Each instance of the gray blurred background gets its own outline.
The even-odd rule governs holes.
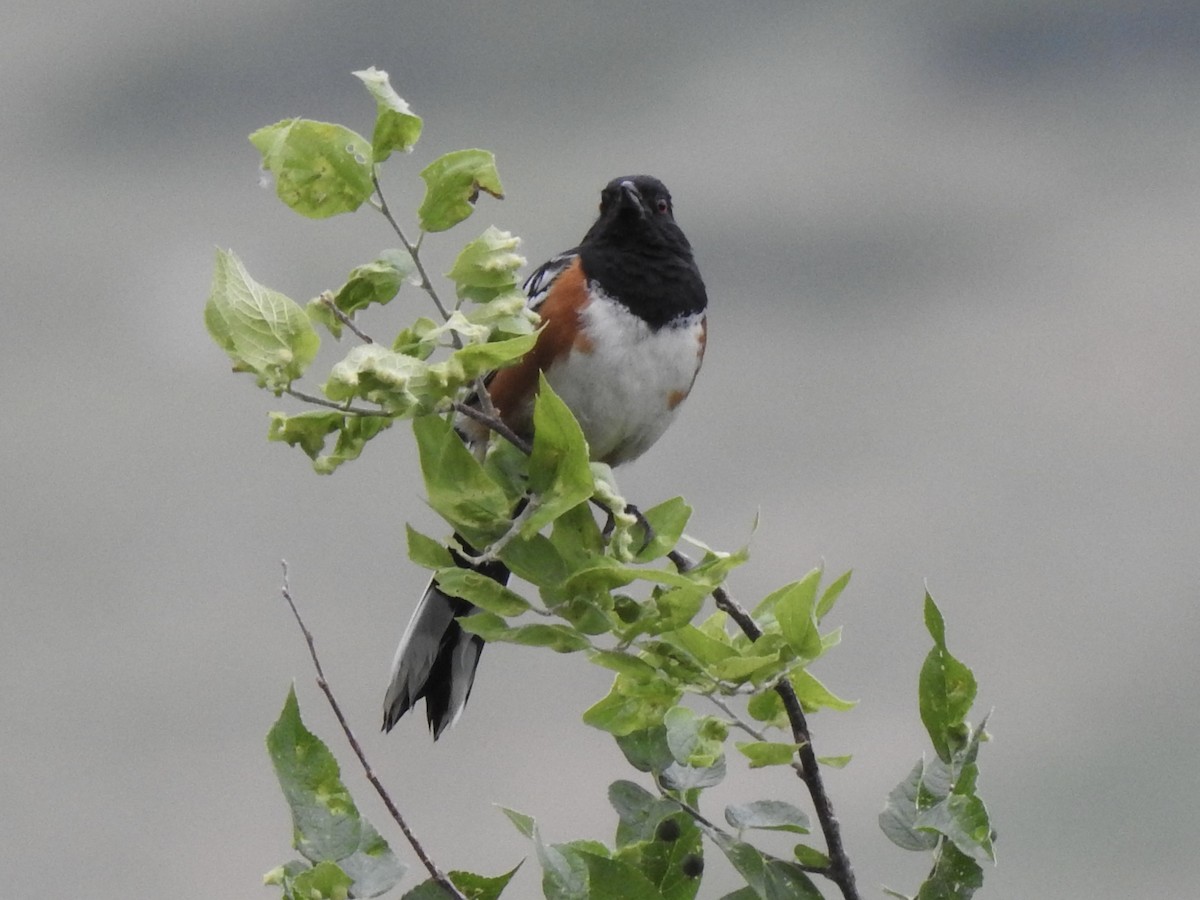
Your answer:
[[[668,183],[707,280],[712,304],[707,365],[678,424],[620,483],[643,505],[683,493],[696,507],[690,532],[719,547],[752,542],[752,560],[731,582],[747,604],[819,563],[856,574],[834,617],[846,640],[816,673],[859,708],[814,720],[818,752],[856,757],[828,780],[865,897],[917,884],[926,861],[890,846],[875,825],[884,797],[927,745],[915,708],[915,678],[928,643],[919,617],[926,584],[946,613],[951,648],[975,669],[995,740],[984,749],[982,790],[1001,834],[982,896],[1005,898],[1193,897],[1200,719],[1196,714],[1200,280],[1200,7],[1187,3],[1019,3],[264,3],[10,2],[0,28],[0,162],[4,183],[0,573],[0,877],[6,897],[268,897],[259,876],[291,855],[289,821],[262,743],[294,677],[307,722],[335,747],[362,808],[390,838],[394,832],[338,737],[278,591],[283,557],[334,684],[377,769],[442,865],[501,872],[529,851],[493,802],[537,816],[548,839],[612,836],[605,786],[626,772],[612,741],[578,721],[609,680],[573,657],[490,647],[466,717],[435,747],[415,717],[388,737],[376,733],[383,678],[424,576],[403,555],[403,523],[443,533],[420,499],[410,436],[399,426],[332,478],[317,478],[300,452],[265,442],[268,410],[288,407],[233,374],[201,324],[215,245],[234,248],[257,278],[303,302],[393,242],[374,212],[315,223],[292,214],[262,187],[248,132],[289,115],[341,121],[369,135],[374,105],[350,71],[376,64],[427,121],[417,153],[387,167],[392,205],[411,212],[422,196],[417,171],[441,152],[472,145],[494,149],[509,200],[483,203],[465,230],[428,242],[433,268],[444,272],[455,249],[492,222],[522,235],[531,264],[573,244],[591,221],[600,185],[615,175],[650,171]],[[796,779],[731,764],[731,777],[709,803],[801,796]],[[425,305],[412,291],[373,322],[382,335]],[[537,894],[532,860],[512,895]],[[713,858],[712,898],[730,887]]]

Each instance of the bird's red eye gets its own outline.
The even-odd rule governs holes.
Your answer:
[[[670,207],[668,199],[661,198],[657,200],[656,206],[657,210],[660,214],[664,214],[668,212]]]

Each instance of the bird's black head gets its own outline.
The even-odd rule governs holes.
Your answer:
[[[674,220],[672,198],[666,186],[656,178],[646,175],[633,175],[616,178],[609,182],[602,191],[598,217],[583,242],[599,241],[624,245],[640,245],[645,251],[690,252],[690,245]]]
[[[578,249],[583,269],[589,280],[657,329],[669,322],[704,311],[707,302],[706,293],[688,241],[674,219],[671,195],[662,182],[646,174],[615,178],[602,190],[599,216],[587,233]]]

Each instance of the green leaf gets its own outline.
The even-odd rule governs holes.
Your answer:
[[[530,609],[530,604],[523,597],[496,581],[478,572],[456,566],[452,562],[449,566],[439,569],[435,577],[439,589],[447,595],[467,600],[477,607],[493,614],[505,617],[518,616]]]
[[[324,394],[333,402],[347,402],[358,397],[379,404],[394,416],[409,415],[421,409],[422,402],[431,407],[434,399],[426,396],[428,366],[415,358],[392,351],[378,344],[368,344],[354,347],[343,360],[333,366],[328,380],[323,386]]]
[[[794,854],[798,862],[802,865],[818,868],[823,868],[831,866],[831,862],[828,856],[820,851],[803,843],[795,844],[794,850]]]
[[[574,570],[575,588],[582,587],[580,573],[595,565],[609,566],[610,562],[604,556],[604,538],[588,504],[578,504],[565,512],[554,521],[550,539],[564,561]]]
[[[663,721],[667,731],[667,743],[677,763],[695,768],[708,768],[714,766],[723,755],[723,743],[728,734],[728,726],[711,716],[697,716],[691,709],[678,705],[667,711]]]
[[[418,212],[421,230],[432,232],[447,230],[470,216],[481,191],[503,200],[503,191],[496,168],[494,154],[477,148],[448,153],[438,158],[420,173],[426,184],[426,194]]]
[[[676,497],[643,511],[643,516],[650,524],[654,532],[654,537],[635,557],[638,562],[650,562],[663,556],[674,548],[679,542],[693,509],[680,497]]]
[[[931,596],[925,593],[925,619],[927,628],[935,644],[921,669],[919,680],[919,697],[920,715],[939,757],[948,763],[955,753],[966,745],[970,737],[970,730],[964,721],[976,696],[977,687],[974,676],[970,669],[950,654],[946,646],[944,621]]]
[[[299,446],[307,456],[314,459],[323,451],[328,435],[341,429],[346,418],[345,414],[330,410],[331,411],[311,411],[291,416],[278,412],[271,413],[267,440],[285,442],[291,446]]]
[[[751,768],[758,768],[773,765],[788,765],[793,762],[800,745],[792,743],[755,741],[736,743],[736,747],[749,759]]]
[[[425,416],[414,419],[413,423],[428,499],[432,507],[471,543],[476,546],[485,546],[507,530],[510,519],[509,501],[504,491],[490,479],[476,458],[464,444],[448,421],[437,416]]]
[[[399,332],[392,345],[392,349],[396,352],[422,360],[427,359],[438,347],[438,338],[442,332],[437,324],[427,317],[419,317],[409,326]]]
[[[665,818],[679,811],[679,805],[672,800],[654,795],[636,783],[625,780],[618,780],[609,785],[608,798],[619,818],[616,841],[618,848],[653,839],[659,823]]]
[[[539,861],[543,869],[542,887],[544,896],[549,900],[590,900],[588,880],[588,868],[579,851],[570,844],[547,845],[543,843],[539,835],[535,832],[534,839]]]
[[[470,900],[497,900],[522,864],[518,863],[511,871],[498,876],[488,877],[465,871],[449,871],[446,875],[459,891]],[[402,900],[446,900],[447,894],[445,889],[431,877],[415,888],[404,894]]]
[[[406,531],[408,555],[410,559],[421,567],[434,570],[452,566],[454,562],[449,549],[441,542],[422,534],[406,524]]]
[[[763,900],[823,900],[823,896],[803,871],[794,864],[770,857],[751,845],[735,839],[721,832],[710,830],[709,835],[726,856],[735,869],[743,876],[754,895]]]
[[[498,806],[502,813],[511,821],[521,834],[528,838],[532,838],[535,832],[536,826],[536,822],[534,818],[507,807]]]
[[[713,765],[702,767],[695,767],[672,762],[662,773],[660,777],[663,786],[670,790],[684,792],[712,787],[722,782],[726,775],[727,769],[724,756],[720,756]]]
[[[598,650],[588,654],[590,660],[594,663],[618,673],[623,674],[635,680],[647,680],[657,677],[658,672],[655,668],[644,660],[627,652]]]
[[[293,446],[299,446],[313,461],[313,468],[319,474],[330,474],[343,463],[357,458],[369,440],[393,424],[391,417],[351,415],[330,411],[312,411],[292,416],[272,411],[267,440],[285,442]],[[323,454],[329,433],[338,434],[333,451],[328,454]]]
[[[879,826],[889,840],[903,849],[915,851],[928,851],[937,846],[938,838],[935,833],[918,829],[916,823],[918,812],[918,803],[925,766],[924,760],[918,760],[910,774],[889,793],[884,809],[879,815]]]
[[[621,861],[597,855],[585,853],[581,855],[587,867],[589,876],[589,900],[665,900],[662,894],[649,879],[634,867]]]
[[[350,890],[355,882],[336,863],[324,861],[307,870],[296,875],[291,883],[289,895],[306,900],[344,900],[351,895]]]
[[[953,844],[944,843],[939,851],[932,873],[916,895],[916,900],[970,900],[983,883],[983,871],[973,859],[959,851]]]
[[[352,73],[361,80],[377,102],[377,113],[372,142],[373,158],[376,163],[387,159],[394,150],[409,152],[421,136],[422,119],[413,113],[406,102],[397,94],[390,84],[387,73],[372,66],[365,70]]]
[[[584,723],[617,736],[625,735],[661,724],[666,711],[677,703],[681,690],[661,677],[647,681],[637,680],[618,674],[608,695],[583,713]]]
[[[839,769],[845,768],[852,760],[852,755],[848,754],[847,755],[829,756],[822,756],[816,757],[819,763],[830,768]]]
[[[395,250],[386,250],[376,260],[353,268],[346,281],[334,295],[333,302],[340,311],[348,316],[352,316],[358,311],[372,304],[385,305],[395,297],[403,283],[413,273],[415,266],[411,256],[406,252]]]
[[[789,721],[782,699],[774,689],[766,689],[752,695],[747,705],[747,710],[753,719],[780,728],[785,728],[789,726]]]
[[[299,860],[292,860],[266,873],[263,877],[263,885],[275,885],[283,887],[285,900],[293,895],[292,888],[296,876],[311,869],[311,865],[307,861]]]
[[[517,286],[519,279],[518,272],[526,263],[526,259],[516,252],[520,244],[520,238],[490,225],[480,237],[467,244],[459,254],[447,276],[455,282],[458,296],[462,298],[467,297],[480,302],[491,300],[503,293],[511,291]]]
[[[707,587],[688,586],[676,587],[656,593],[653,598],[654,605],[659,617],[656,628],[660,632],[684,627],[697,615],[709,593]]]
[[[500,555],[502,560],[516,576],[538,587],[545,599],[548,592],[552,594],[569,577],[570,569],[551,540],[539,533],[525,539],[518,535],[503,548]]]
[[[858,701],[845,700],[836,696],[825,687],[821,682],[806,669],[798,669],[791,675],[790,679],[803,708],[806,713],[812,713],[824,708],[828,708],[840,711],[846,711],[856,706]]]
[[[736,651],[723,633],[724,640],[718,637],[713,637],[690,624],[682,627],[663,637],[686,651],[700,663],[705,666],[736,656]]]
[[[848,570],[825,589],[816,607],[816,617],[818,622],[822,621],[825,616],[832,608],[850,581],[852,572]]]
[[[621,735],[615,737],[616,742],[629,763],[636,769],[643,772],[659,774],[673,762],[674,758],[666,740],[666,727],[660,724],[655,726]]]
[[[428,377],[438,389],[436,397],[449,396],[459,388],[498,368],[512,364],[526,355],[536,342],[538,334],[531,333],[482,343],[470,343],[452,353],[445,361],[429,366]]]
[[[653,795],[631,781],[617,781],[609,787],[609,799],[619,817],[616,840],[618,850],[616,858],[635,867],[669,900],[692,900],[698,891],[703,867],[703,850],[700,830],[690,816],[681,810],[675,801]]]
[[[725,818],[728,824],[740,831],[750,828],[806,834],[810,832],[810,823],[808,817],[803,811],[791,804],[776,800],[761,800],[742,805],[728,805],[725,810]]]
[[[254,372],[259,384],[278,393],[300,376],[315,357],[320,345],[320,339],[305,313],[293,300],[254,281],[235,254],[217,249],[212,286],[205,308],[205,324],[212,338],[233,359],[235,371]]]
[[[774,612],[783,636],[798,656],[804,660],[814,660],[821,655],[822,647],[815,616],[816,590],[821,570],[813,570],[805,578],[774,593]]]
[[[312,876],[320,889],[338,884],[336,873],[320,869],[320,862],[334,862],[353,882],[355,896],[375,896],[389,890],[399,881],[405,869],[370,823],[361,817],[341,779],[337,762],[322,741],[306,729],[300,718],[294,687],[289,693],[282,712],[268,734],[267,745],[279,782],[291,810],[294,829],[294,847],[315,866]],[[314,896],[337,896],[333,894],[318,894]]]
[[[586,441],[581,428],[568,408],[547,383],[544,374],[540,374],[538,395],[533,409],[534,437],[530,465],[530,487],[539,497],[538,509],[523,523],[522,532],[525,536],[533,534],[570,509],[589,499],[595,490]]]
[[[934,830],[950,839],[960,851],[978,862],[995,861],[994,850],[992,845],[990,820],[982,800],[974,795],[951,794],[946,799],[932,807],[917,814],[916,828]]]
[[[277,197],[293,210],[311,218],[323,218],[356,210],[373,192],[372,148],[362,136],[340,125],[303,119],[293,118],[262,128],[250,135],[250,141],[261,153],[263,166],[275,175]]]
[[[723,681],[738,683],[753,680],[760,683],[783,670],[785,664],[776,656],[735,656],[712,663],[707,670],[715,677]]]
[[[458,618],[459,623],[463,630],[479,636],[487,641],[496,641],[528,646],[546,647],[560,653],[569,653],[589,649],[591,645],[587,638],[569,626],[534,624],[511,627],[500,617],[488,612],[479,612]]]
[[[810,608],[815,608],[816,592],[822,572],[820,568],[813,568],[802,579],[788,584],[772,592],[755,607],[753,614],[756,621],[765,628],[776,619],[776,609],[779,603],[785,600],[800,611]]]

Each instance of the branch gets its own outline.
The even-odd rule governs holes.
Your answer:
[[[432,878],[448,895],[459,900],[468,900],[430,858],[394,803],[388,792],[375,774],[348,723],[326,679],[317,653],[313,636],[305,624],[291,595],[289,590],[287,562],[282,561],[283,577],[282,595],[288,604],[306,641],[317,676],[317,685],[322,690],[366,776]]]
[[[420,240],[415,244],[410,241],[390,211],[378,180],[377,172],[372,171],[372,179],[379,202],[377,208],[389,223],[413,261],[421,280],[420,287],[433,301],[444,321],[448,321],[451,315],[437,293],[420,258]],[[456,349],[462,348],[461,340],[456,332],[450,331]]]
[[[526,455],[530,455],[532,451],[532,444],[518,435],[505,423],[497,416],[493,416],[462,401],[456,401],[453,407],[455,411],[483,425],[511,443]]]
[[[846,900],[860,900],[850,862],[841,839],[840,827],[823,783],[804,712],[791,682],[784,677],[774,687],[781,698],[790,723],[794,742],[798,745],[799,762],[792,765],[808,789],[826,843],[830,864],[829,868],[817,870],[837,884]],[[726,612],[752,641],[761,637],[762,631],[749,613],[720,585],[711,592],[719,610]],[[527,454],[531,452],[529,443],[515,434],[500,420],[458,401],[455,405],[456,410],[495,431]],[[668,557],[681,573],[694,567],[695,563],[678,550],[671,550]]]
[[[299,391],[290,387],[285,387],[282,392],[297,399],[308,403],[333,409],[350,415],[380,417],[393,417],[384,410],[372,410],[339,403],[314,395]]]
[[[790,723],[794,742],[799,745],[800,765],[797,770],[808,790],[826,842],[830,864],[829,869],[820,871],[837,884],[846,900],[860,900],[851,866],[841,838],[840,827],[825,789],[803,710],[791,682],[785,678],[776,683],[775,689],[781,698]],[[719,586],[712,591],[717,607],[728,614],[753,642],[762,635],[762,631],[748,611],[729,595],[723,587]],[[667,556],[680,571],[686,571],[695,565],[686,555],[673,549]]]
[[[358,328],[351,317],[338,308],[331,295],[328,291],[321,295],[321,301],[332,313],[336,319],[364,342],[368,344],[376,343],[373,339]]]

